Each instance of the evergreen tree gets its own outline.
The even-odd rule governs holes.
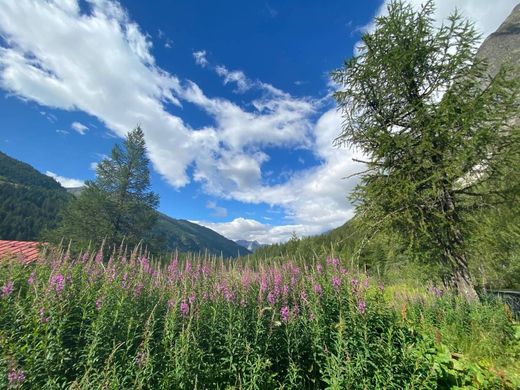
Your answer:
[[[85,188],[77,198],[72,201],[64,213],[62,225],[52,234],[57,239],[70,239],[75,242],[84,245],[91,243],[99,244],[104,240],[111,245],[118,245],[124,242],[132,246],[142,241],[146,242],[150,237],[152,228],[156,221],[157,215],[155,211],[158,204],[158,196],[150,190],[150,175],[143,131],[138,127],[128,133],[122,146],[117,145],[113,148],[110,156],[99,163],[96,170],[96,180],[87,182]]]
[[[400,1],[394,1],[388,7],[388,15],[377,18],[374,32],[363,35],[360,54],[345,62],[345,67],[333,72],[333,79],[343,87],[334,95],[344,116],[342,132],[336,142],[357,146],[366,156],[367,169],[352,196],[359,215],[373,227],[379,229],[386,226],[397,232],[415,257],[440,263],[445,271],[443,279],[446,286],[454,288],[469,299],[477,298],[470,275],[467,257],[467,237],[472,227],[471,218],[476,212],[518,194],[518,187],[511,187],[503,175],[514,167],[518,168],[517,157],[520,153],[519,128],[510,119],[518,115],[519,81],[508,76],[505,67],[493,78],[487,75],[485,62],[476,57],[478,38],[473,26],[454,13],[445,24],[436,29],[433,20],[434,6],[430,0],[418,13],[411,6]]]

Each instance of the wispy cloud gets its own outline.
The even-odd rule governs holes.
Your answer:
[[[74,122],[71,124],[71,128],[75,131],[81,135],[85,135],[88,128],[87,126],[79,122]]]
[[[227,216],[228,212],[226,208],[216,205],[218,204],[214,201],[208,201],[206,204],[206,208],[213,210],[212,216],[222,218]]]

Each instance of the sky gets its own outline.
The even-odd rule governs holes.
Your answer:
[[[0,0],[0,151],[28,163],[68,187],[77,187],[95,178],[95,167],[136,124],[143,128],[151,162],[152,188],[160,197],[159,210],[171,216],[200,223],[232,239],[256,240],[265,244],[285,241],[295,234],[300,237],[322,233],[339,226],[353,216],[354,210],[346,196],[356,186],[362,166],[352,159],[359,155],[353,147],[335,147],[332,142],[340,134],[342,119],[331,96],[336,88],[328,75],[354,54],[362,33],[373,29],[374,18],[385,13],[387,0],[344,1],[171,0]],[[495,31],[519,0],[436,0],[436,23],[440,24],[457,7],[480,31],[483,38]],[[410,0],[418,8],[421,0]]]

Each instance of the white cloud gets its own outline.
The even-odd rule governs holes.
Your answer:
[[[447,19],[456,9],[464,17],[475,23],[476,30],[482,35],[482,40],[495,31],[518,3],[518,0],[497,0],[493,1],[487,0],[436,0],[435,3],[436,10],[434,16],[436,24],[439,25],[447,20]],[[387,7],[391,0],[385,0],[378,10],[376,16],[387,15]],[[426,0],[407,0],[418,11]],[[362,31],[370,31],[374,29],[374,23],[373,21],[362,29]]]
[[[288,225],[274,226],[243,218],[211,226],[232,238],[254,239],[265,243],[288,239],[294,231],[298,235],[315,234],[338,226],[352,215],[352,207],[344,198],[357,179],[341,179],[363,168],[351,161],[356,151],[332,148],[332,141],[339,133],[341,119],[333,108],[315,119],[323,108],[323,99],[295,97],[267,83],[249,79],[243,71],[229,69],[223,65],[210,67],[205,50],[192,53],[197,64],[219,73],[225,83],[233,83],[239,92],[248,89],[258,97],[242,106],[227,99],[207,96],[195,82],[180,79],[160,68],[151,53],[152,42],[117,2],[110,0],[88,0],[89,12],[82,12],[76,0],[4,0],[0,9],[0,34],[4,39],[0,51],[0,87],[23,99],[34,101],[44,106],[66,110],[79,110],[94,116],[120,138],[139,123],[144,130],[151,160],[156,170],[173,186],[179,188],[194,180],[201,183],[207,193],[223,198],[253,203],[266,203],[284,208]],[[304,148],[312,151],[322,163],[312,168],[300,171],[282,184],[267,185],[264,165],[269,159],[265,148]],[[492,6],[486,1],[439,1],[439,16],[451,4],[456,4],[485,31],[493,31],[511,10],[513,1],[505,0]],[[169,113],[168,104],[183,108],[181,104],[192,104],[204,110],[213,121],[211,126],[194,129],[180,118]],[[236,236],[244,226],[249,226],[247,236]],[[193,165],[193,176],[189,177],[186,169]]]
[[[221,65],[217,65],[215,69],[217,74],[222,77],[223,77],[225,85],[229,83],[235,83],[237,87],[237,92],[241,93],[246,91],[253,86],[252,81],[248,80],[243,71],[238,70],[232,71],[228,70],[225,66]]]
[[[222,217],[226,217],[228,214],[228,212],[226,208],[216,205],[218,204],[214,201],[208,201],[206,204],[206,208],[213,210],[213,212],[212,216],[222,218]]]
[[[235,241],[240,239],[252,241],[257,241],[263,244],[271,244],[277,242],[287,241],[294,233],[299,237],[306,235],[306,230],[304,226],[298,225],[293,225],[275,226],[262,223],[253,219],[237,218],[229,222],[223,223],[215,223],[196,221],[195,222],[207,227],[230,239]]]
[[[60,176],[55,173],[50,171],[46,171],[44,175],[51,177],[61,184],[63,187],[68,188],[73,188],[80,187],[84,185],[84,181],[78,179],[68,178],[61,176]]]
[[[71,128],[81,135],[85,135],[85,134],[88,129],[88,127],[79,122],[74,122],[71,124]]]
[[[196,51],[192,53],[196,63],[202,67],[206,67],[209,63],[206,57],[206,51],[204,50],[200,50],[202,51]]]

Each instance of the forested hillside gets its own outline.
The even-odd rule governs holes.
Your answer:
[[[58,213],[71,197],[54,179],[42,174],[28,164],[16,160],[0,152],[0,222],[0,238],[12,240],[36,240],[43,229],[55,227],[58,221]]]
[[[41,173],[28,164],[10,157],[0,151],[0,239],[9,240],[39,240],[44,230],[56,227],[59,221],[60,213],[72,198],[82,191],[78,188],[68,191],[53,179]],[[207,253],[218,256],[231,257],[249,254],[248,250],[212,230],[188,221],[175,219],[158,212],[157,221],[152,231],[154,250],[161,254],[177,250],[181,252]]]

